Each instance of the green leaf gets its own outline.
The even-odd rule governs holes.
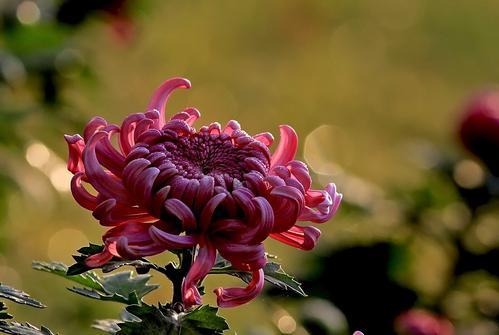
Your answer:
[[[179,323],[172,315],[164,314],[158,308],[147,305],[141,306],[130,306],[126,308],[126,311],[134,315],[141,320],[138,322],[126,322],[118,324],[121,329],[115,334],[120,335],[158,335],[162,334],[167,335],[179,334]]]
[[[139,300],[137,296],[134,292],[130,293],[126,298],[120,295],[114,294],[110,294],[97,291],[85,288],[74,287],[72,288],[68,288],[70,291],[86,297],[98,300],[106,301],[110,301],[122,303],[127,304],[138,304]]]
[[[102,290],[95,290],[84,288],[70,288],[69,290],[78,294],[94,299],[106,301],[113,301],[131,305],[132,304],[140,304],[144,296],[159,287],[159,285],[150,285],[147,283],[151,277],[150,275],[139,275],[133,276],[131,271],[117,273],[112,275],[105,276],[99,281],[103,288]]]
[[[126,322],[119,324],[120,330],[116,335],[200,335],[222,335],[223,331],[228,329],[228,325],[224,319],[217,315],[218,308],[207,306],[201,306],[191,311],[178,313],[167,306],[158,308],[152,306],[145,305],[141,306],[130,306],[126,308],[126,311],[134,315],[140,319],[140,322]]]
[[[270,283],[284,290],[289,290],[300,295],[305,297],[307,295],[303,290],[300,282],[296,281],[294,277],[286,273],[282,268],[280,264],[273,262],[268,262],[264,268],[265,280]]]
[[[59,276],[87,287],[98,290],[103,290],[101,279],[95,272],[91,271],[82,274],[74,275],[68,275],[68,268],[65,264],[58,262],[52,262],[50,263],[38,261],[32,261],[32,268],[36,270],[51,273]]]
[[[16,303],[23,304],[38,308],[45,308],[46,306],[34,299],[30,297],[27,293],[2,284],[0,282],[0,297],[3,298],[8,299]]]
[[[182,317],[182,325],[183,335],[192,334],[222,334],[224,329],[225,330],[229,329],[228,325],[224,318],[217,315],[218,308],[213,307],[206,305],[197,308],[190,312],[186,314]]]
[[[85,286],[69,288],[69,290],[78,294],[94,299],[108,301],[113,301],[128,304],[140,304],[142,299],[146,295],[160,286],[147,284],[151,277],[150,275],[140,275],[132,276],[132,271],[127,271],[101,277],[92,271],[76,275],[68,275],[68,268],[65,264],[56,262],[48,263],[44,262],[34,261],[32,267],[37,270],[54,274]]]
[[[141,274],[147,273],[151,269],[160,269],[157,265],[148,261],[144,259],[138,260],[123,260],[115,261],[111,260],[111,261],[102,266],[102,271],[105,273],[111,272],[115,270],[124,266],[131,266],[135,267],[136,271]]]
[[[120,328],[119,326],[120,320],[108,319],[104,319],[106,320],[96,320],[92,326],[92,328],[94,328],[100,330],[109,334],[116,334],[119,330],[120,332]]]
[[[303,290],[300,283],[282,269],[281,265],[275,262],[268,262],[263,269],[266,281],[284,290],[288,290],[302,296],[307,296]],[[214,266],[210,272],[212,274],[227,274],[238,277],[247,283],[251,282],[251,273],[242,271],[233,268],[230,262],[224,259],[219,255],[218,255]],[[277,257],[273,256],[274,260]]]
[[[127,271],[125,272],[120,272],[112,275],[104,276],[103,285],[106,292],[112,293],[124,297],[128,296],[132,293],[136,293],[138,300],[142,299],[145,295],[158,288],[160,285],[149,285],[148,282],[151,277],[150,275],[136,275],[134,278],[131,271]]]
[[[0,322],[0,332],[3,332],[7,334],[14,335],[55,335],[49,329],[43,326],[39,329],[36,327],[28,323],[8,322]]]
[[[7,308],[5,307],[4,303],[0,302],[0,320],[1,320],[11,319],[12,317],[13,316],[6,312]]]

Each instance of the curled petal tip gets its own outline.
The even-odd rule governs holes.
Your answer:
[[[258,270],[253,272],[252,275],[252,279],[248,286],[243,288],[223,288],[219,287],[213,291],[217,297],[217,305],[222,308],[227,307],[235,307],[246,303],[250,301],[256,297],[263,289],[264,285],[264,273],[262,268]]]
[[[189,80],[180,77],[176,77],[165,81],[156,91],[153,96],[146,110],[158,110],[160,115],[159,120],[159,127],[162,128],[165,123],[165,106],[170,95],[175,89],[180,88],[184,88],[186,89],[191,88],[191,84]]]
[[[279,125],[280,133],[280,141],[277,148],[272,156],[271,161],[271,167],[279,166],[280,165],[284,165],[293,160],[298,148],[298,137],[295,131],[291,126],[287,125]]]

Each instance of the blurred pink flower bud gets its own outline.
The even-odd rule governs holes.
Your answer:
[[[405,312],[398,317],[395,322],[395,327],[398,335],[454,335],[454,328],[450,321],[442,317],[437,316],[425,310],[419,309],[412,309],[406,312]]]
[[[493,174],[499,176],[499,91],[486,91],[476,96],[466,105],[464,114],[460,124],[459,135],[464,146],[473,154],[484,162]]]

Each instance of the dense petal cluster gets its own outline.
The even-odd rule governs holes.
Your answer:
[[[465,112],[459,128],[459,134],[462,141],[468,150],[483,161],[494,175],[499,176],[499,91],[486,91],[474,97],[465,108]]]
[[[312,189],[309,171],[304,163],[294,159],[299,141],[296,134],[290,126],[280,126],[281,140],[273,154],[268,150],[274,139],[269,132],[249,136],[236,121],[231,121],[223,128],[218,122],[194,130],[193,124],[201,114],[194,108],[188,108],[165,120],[165,105],[171,92],[177,88],[190,88],[189,80],[174,78],[165,82],[154,95],[145,113],[130,114],[119,127],[99,117],[93,118],[86,126],[83,135],[65,136],[69,146],[68,169],[74,174],[71,185],[73,196],[81,206],[91,211],[103,226],[110,227],[103,237],[105,249],[102,253],[89,257],[85,262],[92,267],[102,266],[113,257],[134,259],[157,254],[166,250],[196,248],[196,257],[190,270],[183,283],[183,300],[186,307],[202,303],[197,286],[213,267],[217,253],[231,262],[235,268],[252,273],[252,280],[246,288],[219,288],[215,290],[219,306],[228,307],[242,304],[254,298],[263,288],[264,277],[262,269],[267,262],[263,242],[268,236],[299,249],[308,250],[314,247],[320,234],[318,229],[309,225],[298,225],[296,221],[326,222],[334,215],[341,201],[341,194],[337,193],[334,184],[330,184],[323,190]],[[90,184],[96,192],[88,191],[85,184]],[[118,148],[112,144],[116,139]]]

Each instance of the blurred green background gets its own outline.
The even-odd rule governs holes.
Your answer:
[[[17,319],[45,325],[63,334],[94,334],[89,326],[96,318],[117,318],[121,305],[89,301],[65,290],[66,282],[30,269],[32,259],[71,262],[71,254],[89,241],[99,242],[103,230],[88,212],[77,205],[68,191],[70,174],[65,172],[66,146],[62,134],[80,133],[85,122],[97,114],[118,125],[129,113],[143,112],[154,89],[167,77],[182,76],[192,80],[192,90],[175,92],[168,107],[169,114],[186,106],[195,106],[203,113],[198,125],[237,119],[250,134],[269,131],[277,135],[278,124],[289,124],[297,130],[301,140],[299,153],[316,173],[317,187],[333,180],[348,199],[361,204],[370,203],[375,196],[384,199],[373,215],[354,215],[348,210],[341,211],[335,219],[321,227],[323,234],[318,253],[332,246],[367,245],[373,241],[398,239],[409,233],[393,200],[385,199],[387,190],[416,188],[426,182],[427,173],[417,162],[415,150],[431,143],[449,152],[462,152],[455,135],[462,104],[472,92],[499,82],[499,2],[495,0],[380,0],[171,1],[129,1],[133,35],[123,40],[112,33],[109,19],[95,16],[76,29],[60,28],[42,15],[40,20],[0,34],[1,53],[13,52],[28,60],[33,50],[63,51],[77,59],[77,67],[58,67],[59,103],[50,106],[40,102],[38,87],[40,79],[26,76],[13,83],[0,83],[1,138],[0,161],[1,173],[13,178],[18,187],[2,186],[4,222],[0,225],[0,281],[27,291],[50,307],[41,312],[10,305]],[[428,299],[435,299],[445,285],[450,263],[444,246],[420,237],[417,249],[420,256],[418,271],[403,272],[402,279]],[[271,324],[273,315],[279,311],[270,298],[263,296],[250,304],[222,311],[237,334],[247,334],[255,324]],[[270,242],[266,244],[268,252],[279,255],[287,271],[300,277],[305,271],[307,260],[305,253]],[[148,302],[165,301],[170,297],[168,282],[155,278],[163,287],[148,297]],[[455,204],[457,197],[452,189],[445,189],[440,195],[446,204]],[[207,288],[235,282],[215,277],[208,280]],[[47,1],[34,1],[42,8]],[[491,220],[497,230],[496,214]]]

